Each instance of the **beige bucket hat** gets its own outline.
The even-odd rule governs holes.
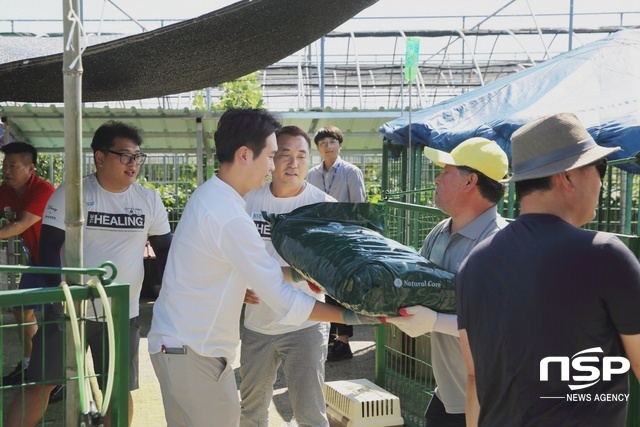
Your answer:
[[[587,165],[605,157],[622,148],[618,147],[607,148],[598,145],[590,135],[574,113],[559,113],[539,118],[523,126],[512,134],[511,141],[512,165],[512,176],[500,182],[514,182],[550,176]]]

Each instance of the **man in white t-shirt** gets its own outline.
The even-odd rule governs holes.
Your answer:
[[[113,261],[118,269],[116,281],[130,284],[129,316],[130,320],[130,367],[129,390],[138,389],[139,300],[144,274],[143,253],[148,239],[155,252],[159,270],[162,275],[171,240],[171,234],[166,211],[157,193],[136,183],[136,178],[146,157],[141,151],[142,138],[136,127],[120,122],[110,121],[96,129],[92,142],[96,172],[84,178],[82,201],[84,216],[83,262],[85,267],[97,267],[106,260]],[[37,382],[48,381],[45,385],[27,386],[24,393],[18,393],[9,413],[8,425],[34,425],[41,419],[56,381],[64,380],[64,338],[57,323],[49,323],[40,328],[33,339],[32,359],[27,372],[27,380]],[[61,254],[65,238],[65,200],[66,186],[63,182],[50,198],[44,213],[39,252],[41,266],[62,266]],[[91,350],[96,374],[106,374],[108,350],[100,300],[95,300],[95,313],[90,306],[87,313],[86,338]],[[44,313],[45,320],[54,320],[60,317],[60,306],[56,304]],[[56,287],[60,282],[60,276],[44,275],[47,286]],[[129,422],[133,414],[133,401],[129,392]]]
[[[278,369],[282,363],[287,383],[294,416],[299,425],[323,427],[328,425],[323,389],[329,324],[316,321],[307,321],[300,325],[280,325],[281,317],[267,305],[258,303],[246,305],[241,350],[241,426],[246,427],[269,425],[269,406]],[[337,200],[305,181],[309,167],[311,146],[309,136],[297,126],[287,126],[276,132],[278,147],[274,160],[274,169],[271,182],[265,184],[261,189],[251,191],[245,195],[246,207],[266,245],[267,252],[283,267],[289,266],[277,253],[272,243],[270,226],[262,216],[263,211],[272,214],[288,213],[299,207],[311,204]],[[292,285],[320,301],[324,301],[324,295],[313,292],[304,280]]]
[[[280,323],[300,325],[308,320],[358,324],[380,321],[325,304],[291,286],[285,279],[290,280],[289,268],[285,268],[286,276],[276,260],[269,255],[252,219],[245,210],[244,195],[263,186],[274,168],[273,159],[278,149],[275,132],[281,128],[279,120],[263,109],[230,109],[221,116],[214,137],[220,167],[218,172],[195,190],[187,204],[175,232],[168,258],[161,291],[154,307],[152,324],[148,337],[151,360],[160,383],[167,424],[195,427],[235,427],[239,425],[241,409],[232,365],[239,341],[239,322],[246,291],[250,286],[258,296],[261,304],[266,304],[281,318]]]

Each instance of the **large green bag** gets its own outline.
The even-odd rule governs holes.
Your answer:
[[[383,230],[384,218],[384,208],[380,205],[364,203],[318,203],[299,208],[287,214],[262,214],[271,225],[273,245],[282,258],[299,273],[346,307],[360,313],[376,316],[397,316],[399,308],[416,305],[422,305],[440,312],[455,313],[455,290],[453,282],[453,274],[440,268],[412,249],[379,234]]]

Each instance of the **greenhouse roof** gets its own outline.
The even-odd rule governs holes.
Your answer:
[[[197,148],[197,122],[201,119],[203,132],[203,144],[205,151],[213,149],[214,145],[213,137],[221,112],[209,113],[195,109],[171,110],[159,109],[114,109],[106,107],[103,108],[84,108],[82,117],[83,147],[89,151],[92,135],[100,125],[109,120],[118,120],[133,124],[143,130],[143,149],[147,152],[195,152]],[[303,129],[312,137],[318,129],[328,125],[335,125],[345,133],[344,149],[349,151],[366,152],[380,152],[382,145],[382,138],[377,130],[382,124],[402,116],[400,111],[313,111],[273,113],[282,119],[283,125],[296,125]],[[8,117],[11,133],[16,140],[29,142],[43,152],[64,152],[64,110],[62,106],[37,107],[23,105],[21,106],[0,106],[0,114]]]

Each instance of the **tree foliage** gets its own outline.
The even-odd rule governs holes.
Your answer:
[[[47,154],[39,153],[38,155],[36,167],[36,175],[52,183],[56,187],[62,184],[64,172],[64,162],[62,154]]]
[[[211,104],[211,109],[222,111],[234,108],[261,108],[263,104],[262,90],[258,78],[259,72],[255,72],[235,80],[221,84],[219,88],[222,92],[218,101]],[[196,95],[193,102],[194,107],[204,110],[206,109],[204,90],[199,90]]]

